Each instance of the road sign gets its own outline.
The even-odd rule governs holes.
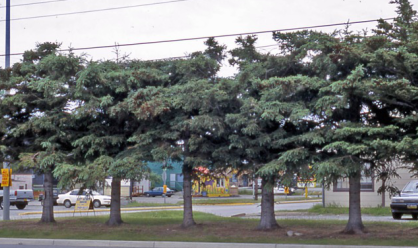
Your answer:
[[[11,173],[12,175],[12,169],[3,169],[1,170],[2,174],[2,178],[1,185],[3,187],[8,187],[12,186]]]
[[[81,211],[86,210],[93,209],[93,207],[92,203],[91,198],[84,197],[80,197],[76,200],[75,211]]]
[[[285,194],[289,194],[290,193],[289,188],[290,187],[284,187],[284,192]]]
[[[164,184],[166,184],[167,176],[166,169],[163,169],[162,177]]]

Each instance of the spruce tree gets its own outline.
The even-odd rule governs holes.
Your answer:
[[[53,172],[56,168],[72,162],[71,155],[72,148],[71,143],[78,135],[74,132],[75,124],[71,116],[70,105],[74,91],[76,75],[81,68],[81,58],[77,57],[72,54],[65,55],[56,53],[59,44],[53,43],[38,44],[36,49],[24,53],[22,62],[14,65],[8,79],[1,83],[10,93],[3,98],[1,103],[2,117],[3,135],[2,139],[7,149],[6,154],[24,167],[34,169],[35,173],[44,173],[44,182],[45,200],[42,213],[41,222],[55,222],[53,211]]]
[[[236,154],[245,162],[241,168],[253,169],[262,180],[262,194],[261,217],[258,229],[263,230],[269,230],[279,227],[275,219],[274,210],[274,198],[273,189],[278,181],[287,186],[293,181],[295,173],[301,174],[307,170],[311,156],[317,156],[311,146],[304,147],[303,143],[318,142],[316,137],[309,133],[318,123],[309,119],[314,100],[323,81],[319,79],[296,75],[305,71],[305,67],[295,56],[262,54],[257,52],[254,45],[257,39],[254,35],[244,38],[240,37],[236,40],[240,47],[231,51],[233,58],[230,62],[239,66],[240,71],[236,78],[240,88],[240,94],[238,98],[242,104],[238,113],[231,113],[227,115],[226,121],[234,131],[230,136],[231,153]]]
[[[133,142],[128,141],[138,128],[140,124],[132,113],[128,112],[128,108],[122,104],[131,92],[151,84],[160,77],[158,73],[144,66],[142,62],[126,61],[119,63],[110,61],[92,62],[81,72],[77,81],[77,89],[75,93],[77,104],[73,111],[74,118],[78,120],[84,128],[81,132],[82,136],[73,142],[74,149],[73,153],[79,162],[77,166],[62,167],[56,174],[65,176],[67,181],[73,180],[84,183],[85,188],[97,187],[97,183],[104,181],[105,177],[112,176],[111,193],[111,207],[109,220],[105,223],[111,226],[116,226],[122,224],[121,210],[121,179],[141,180],[148,170],[144,163],[145,159],[143,151],[136,149]]]
[[[142,89],[132,94],[129,100],[130,109],[140,120],[149,122],[149,126],[138,131],[133,138],[139,146],[153,144],[152,154],[155,160],[162,160],[169,156],[172,159],[178,159],[182,161],[184,213],[182,227],[187,228],[195,225],[192,208],[192,184],[191,184],[193,168],[199,166],[212,166],[214,162],[212,156],[218,149],[218,145],[224,141],[225,126],[223,117],[230,107],[231,97],[227,92],[231,87],[232,80],[217,79],[216,74],[219,69],[219,62],[221,61],[224,48],[213,39],[209,39],[206,43],[209,48],[204,52],[192,53],[188,59],[173,61],[167,61],[160,67],[169,77],[159,86]]]

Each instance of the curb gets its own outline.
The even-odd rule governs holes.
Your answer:
[[[190,242],[146,241],[121,241],[99,240],[79,240],[57,239],[28,239],[0,238],[0,245],[29,245],[56,246],[86,246],[109,247],[126,247],[149,248],[193,248],[197,247],[202,248],[325,248],[398,248],[412,248],[414,247],[386,246],[367,246],[345,245],[318,245],[296,244],[273,244],[251,243],[218,243],[196,242]]]

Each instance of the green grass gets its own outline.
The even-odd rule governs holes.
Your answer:
[[[186,229],[180,228],[183,215],[182,211],[162,211],[160,212],[150,212],[123,214],[124,225],[116,227],[109,227],[104,224],[109,216],[62,218],[57,218],[57,224],[41,224],[36,220],[0,221],[0,237],[17,238],[62,239],[109,240],[156,241],[210,242],[266,243],[288,244],[349,245],[378,245],[415,246],[418,241],[418,221],[407,221],[399,223],[371,222],[363,222],[369,231],[367,235],[346,235],[339,232],[344,229],[347,221],[327,220],[278,220],[279,225],[283,228],[267,232],[256,231],[259,220],[255,219],[227,218],[199,212],[194,212],[194,218],[198,225],[192,228]],[[287,237],[286,233],[289,229],[304,234],[298,237]]]
[[[135,202],[131,202],[126,205],[122,206],[125,208],[138,207],[154,207],[171,206],[179,206],[183,205],[178,202],[179,203],[151,203],[139,202],[133,201]]]
[[[239,189],[239,195],[253,195],[253,190],[251,189]]]
[[[332,205],[325,207],[325,208],[320,205],[316,205],[306,211],[315,214],[321,214],[325,215],[329,214],[333,215],[346,214],[349,214],[348,207],[343,207]],[[391,215],[391,212],[389,207],[375,207],[371,208],[362,208],[361,210],[362,214],[365,214],[375,216],[387,216]]]
[[[284,196],[280,196],[282,197],[275,197],[275,201],[277,202],[290,201],[301,201],[308,200],[306,201],[315,200],[320,200],[323,198],[318,198],[314,197],[314,198],[296,197],[287,197],[287,198]]]

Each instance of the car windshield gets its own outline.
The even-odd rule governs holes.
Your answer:
[[[402,191],[402,192],[407,193],[418,193],[418,182],[414,181],[415,182],[410,182],[406,185]]]

